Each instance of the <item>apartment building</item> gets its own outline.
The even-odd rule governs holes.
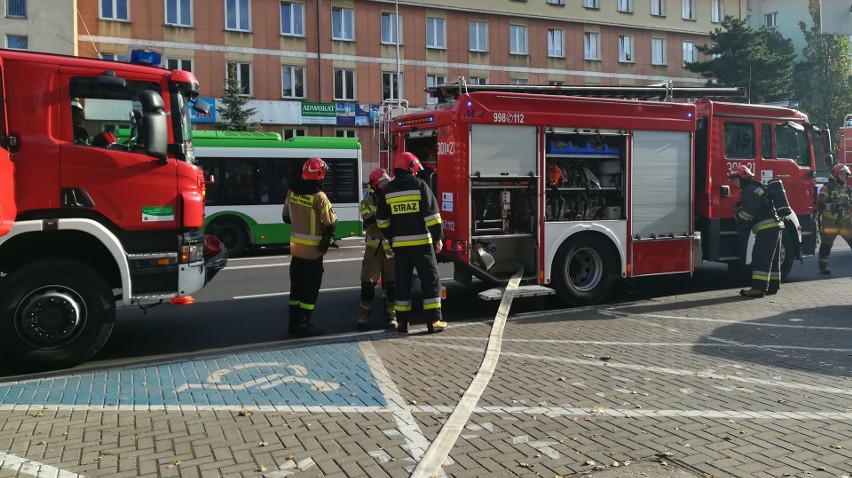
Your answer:
[[[0,36],[1,46],[5,48],[72,55],[76,54],[77,37],[75,17],[76,13],[76,0],[64,0],[59,2],[39,0],[0,0]]]
[[[79,55],[121,60],[131,47],[162,50],[166,67],[192,70],[202,83],[202,96],[213,101],[222,96],[226,74],[235,72],[245,95],[251,97],[261,129],[291,135],[358,136],[364,146],[365,168],[376,164],[377,152],[372,130],[376,111],[383,100],[405,98],[411,107],[428,107],[430,101],[423,88],[462,76],[470,83],[638,85],[670,80],[680,85],[702,85],[705,80],[683,69],[684,62],[698,60],[697,45],[709,42],[709,33],[728,14],[742,19],[746,9],[740,0],[296,0],[78,0]],[[198,127],[207,128],[217,121],[215,112],[211,117],[197,118]]]

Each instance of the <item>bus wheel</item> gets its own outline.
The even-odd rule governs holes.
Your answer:
[[[780,248],[780,269],[782,281],[785,281],[793,267],[795,251],[793,241],[791,234],[785,230],[782,233]]]
[[[6,352],[15,357],[27,367],[66,367],[76,365],[93,357],[104,345],[112,332],[115,316],[115,300],[112,290],[98,273],[85,264],[73,260],[52,258],[38,261],[21,267],[9,273],[0,283],[0,296],[4,297],[0,311],[0,340]]]
[[[555,259],[553,275],[557,292],[562,299],[570,305],[577,306],[597,304],[604,300],[611,290],[615,279],[615,260],[612,249],[607,242],[598,237],[586,235],[568,241],[560,247]]]
[[[249,247],[250,241],[246,228],[241,221],[230,219],[226,219],[214,222],[209,228],[208,232],[217,236],[227,249],[228,257],[237,257],[243,255]]]

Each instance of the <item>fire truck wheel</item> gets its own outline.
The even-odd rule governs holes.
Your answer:
[[[792,269],[795,258],[795,251],[792,236],[785,230],[782,234],[780,258],[781,262],[780,269],[783,283],[785,281]]]
[[[70,259],[50,258],[31,263],[9,273],[0,283],[0,295],[6,298],[0,308],[0,340],[4,349],[27,367],[66,367],[76,365],[93,357],[107,341],[113,328],[115,317],[115,302],[112,290],[98,273],[85,264]]]
[[[612,248],[608,242],[599,237],[586,235],[571,239],[562,245],[557,253],[554,264],[553,275],[557,292],[564,301],[573,306],[593,305],[602,302],[611,291],[615,278],[615,266],[616,262]]]
[[[249,247],[250,241],[246,228],[241,220],[231,219],[221,219],[213,222],[208,228],[206,232],[216,235],[227,248],[228,257],[238,257],[244,254]]]

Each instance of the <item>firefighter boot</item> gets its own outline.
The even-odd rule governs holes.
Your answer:
[[[300,318],[299,327],[295,335],[300,338],[311,337],[321,335],[324,333],[323,329],[314,325],[311,320],[311,311],[303,310]]]
[[[398,324],[396,330],[403,334],[408,334],[408,328],[410,316],[410,311],[396,311]]]
[[[751,298],[763,298],[766,293],[766,291],[758,289],[750,288],[752,289],[741,289],[739,293],[742,297]]]
[[[371,302],[360,301],[360,314],[358,320],[357,327],[359,331],[365,331],[370,329],[369,321],[371,314]]]
[[[427,329],[429,333],[434,333],[443,331],[448,326],[447,322],[443,321],[440,313],[438,313],[427,322]]]
[[[288,329],[288,336],[295,336],[299,328],[301,313],[301,309],[297,306],[289,306]]]
[[[396,329],[398,326],[397,316],[392,304],[385,303],[385,314],[387,322],[387,329]]]

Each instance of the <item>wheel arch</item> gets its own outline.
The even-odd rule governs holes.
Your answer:
[[[545,232],[546,248],[544,268],[546,283],[551,283],[554,264],[559,250],[569,242],[578,238],[590,236],[599,238],[607,242],[618,259],[620,266],[620,275],[624,276],[626,269],[626,226],[625,222],[619,222],[620,228],[607,227],[597,223],[579,223],[560,230],[552,235],[548,234],[547,227]]]

